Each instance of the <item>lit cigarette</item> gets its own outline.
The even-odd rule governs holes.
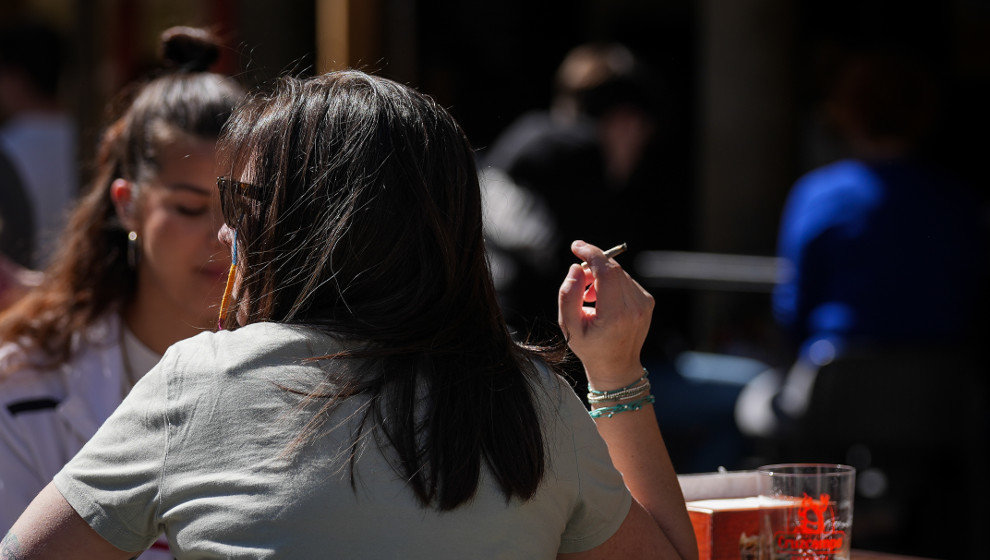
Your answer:
[[[626,243],[621,244],[613,247],[603,252],[606,258],[612,258],[617,256],[625,252],[628,247]],[[582,268],[587,269],[589,266],[586,260],[581,263]]]

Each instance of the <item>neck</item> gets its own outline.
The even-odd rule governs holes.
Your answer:
[[[912,152],[913,144],[905,139],[893,137],[871,138],[859,137],[861,138],[853,138],[850,143],[853,152],[856,157],[867,160],[877,161],[899,159],[907,156]]]
[[[141,293],[148,290],[139,290],[139,294],[125,308],[123,312],[123,318],[127,326],[142,343],[158,354],[164,354],[165,350],[174,343],[209,329],[212,325],[200,318],[186,317],[179,313],[162,298],[140,297]]]

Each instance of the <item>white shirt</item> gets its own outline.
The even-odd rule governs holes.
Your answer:
[[[95,433],[122,401],[125,372],[121,350],[121,323],[118,314],[110,314],[92,326],[75,341],[78,351],[71,361],[55,369],[31,368],[20,369],[0,382],[0,533],[6,533],[34,497]],[[15,344],[7,343],[0,346],[0,369],[12,360],[37,358]],[[158,547],[140,555],[142,560],[172,559],[172,555]]]

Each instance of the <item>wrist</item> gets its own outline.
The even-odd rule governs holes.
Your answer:
[[[585,367],[585,372],[587,377],[590,391],[604,391],[606,392],[620,390],[635,385],[643,377],[648,373],[642,365],[637,362],[633,365],[628,365],[620,367],[594,368]]]

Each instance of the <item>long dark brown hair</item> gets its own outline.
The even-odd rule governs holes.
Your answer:
[[[260,194],[236,222],[242,282],[225,327],[264,321],[312,326],[336,337],[363,343],[360,350],[319,357],[335,390],[309,395],[326,400],[310,429],[327,417],[344,397],[360,393],[371,397],[353,437],[355,443],[369,426],[383,452],[423,505],[448,511],[468,501],[475,493],[484,463],[506,497],[530,498],[537,490],[545,468],[543,440],[528,378],[535,374],[531,361],[538,356],[555,362],[560,350],[523,347],[512,340],[497,304],[483,242],[480,191],[471,146],[451,115],[428,96],[393,81],[348,70],[308,79],[283,78],[273,93],[257,97],[236,112],[219,146],[223,163],[234,178],[252,182]],[[360,367],[348,367],[354,357],[362,358]],[[351,477],[355,467],[352,445]]]
[[[110,194],[111,183],[118,177],[133,181],[135,185],[157,172],[159,146],[164,136],[176,131],[207,139],[217,138],[230,115],[243,96],[243,90],[229,78],[205,71],[219,56],[219,45],[210,34],[200,29],[179,27],[167,30],[162,36],[163,59],[168,70],[155,78],[137,85],[126,93],[118,114],[104,131],[98,149],[93,180],[69,218],[43,283],[0,316],[0,339],[38,350],[31,365],[55,367],[72,359],[76,348],[73,339],[107,312],[118,308],[132,298],[137,285],[136,272],[127,263],[127,232],[118,219]],[[0,375],[27,364],[14,360]],[[141,189],[136,192],[136,202],[140,205]]]

